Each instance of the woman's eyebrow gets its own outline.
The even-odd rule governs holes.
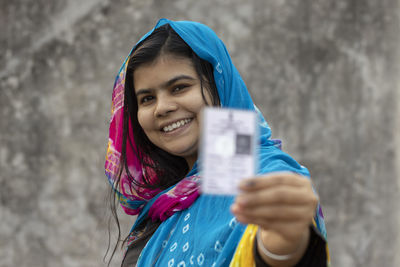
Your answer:
[[[163,84],[162,85],[163,88],[169,87],[170,86],[176,82],[183,79],[188,80],[197,80],[193,77],[188,75],[181,74],[183,75],[179,75],[169,80]]]
[[[136,92],[136,97],[137,97],[142,94],[149,94],[153,91],[150,89],[141,89]]]
[[[188,75],[178,75],[167,81],[161,85],[161,88],[166,88],[170,86],[176,82],[180,80],[190,80],[192,81],[197,79],[193,77]],[[143,88],[145,89],[140,89],[136,92],[136,96],[138,96],[142,94],[150,94],[155,89],[147,88]]]

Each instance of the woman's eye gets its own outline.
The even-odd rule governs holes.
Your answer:
[[[176,85],[178,86],[174,86],[172,91],[174,92],[178,92],[186,88],[187,87],[189,86],[187,85]]]
[[[149,102],[155,98],[152,96],[146,96],[142,98],[141,97],[140,103],[143,103],[144,104]]]

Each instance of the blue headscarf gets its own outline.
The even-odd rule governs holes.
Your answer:
[[[202,195],[187,209],[176,213],[162,223],[143,250],[138,262],[138,266],[188,266],[192,264],[207,266],[219,266],[228,264],[243,233],[245,226],[237,222],[228,209],[233,201],[233,197],[213,196]],[[168,23],[172,28],[191,48],[200,58],[212,63],[215,82],[217,87],[222,107],[253,110],[259,115],[259,146],[258,150],[259,164],[258,174],[280,171],[291,171],[309,177],[308,171],[276,146],[276,142],[270,139],[271,131],[267,123],[260,112],[254,104],[248,91],[239,73],[233,64],[224,44],[210,28],[200,23],[187,21],[173,21],[166,19],[161,19],[152,30],[142,37],[138,44],[145,39],[157,28]],[[132,230],[145,218],[149,208],[157,197],[148,202],[141,213]],[[318,213],[316,218],[317,226],[322,234],[325,234],[323,219]],[[188,175],[198,174],[197,163]]]

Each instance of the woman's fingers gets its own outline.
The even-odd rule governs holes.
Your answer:
[[[309,226],[315,214],[318,198],[312,188],[310,180],[302,176],[292,173],[284,172],[286,173],[275,173],[245,180],[240,186],[241,194],[236,198],[235,202],[232,206],[232,210],[238,221],[247,224],[255,224],[265,229],[279,234],[286,238],[293,240]]]
[[[297,187],[282,185],[278,185],[274,187],[275,188],[270,187],[266,189],[263,188],[259,190],[251,192],[245,192],[241,194],[236,198],[236,202],[243,207],[250,208],[261,205],[281,204],[282,205],[286,204],[297,205],[311,204],[315,202],[316,198],[314,194],[310,194],[309,189],[305,187]]]
[[[239,215],[245,218],[250,221],[255,221],[261,219],[267,221],[293,221],[306,220],[308,221],[312,219],[314,215],[314,210],[307,206],[300,206],[302,205],[294,206],[284,206],[280,205],[260,206],[253,208],[244,208],[239,205],[232,205],[232,211],[235,215]]]
[[[266,205],[277,204],[282,205],[286,204],[295,205],[307,205],[316,206],[318,199],[317,195],[313,191],[310,179],[306,179],[305,177],[292,173],[285,172],[287,173],[276,173],[255,178],[247,179],[240,187],[244,189],[241,194],[237,197],[235,202],[241,206],[250,209],[261,205],[265,206]]]
[[[273,187],[278,185],[299,186],[304,186],[309,179],[297,174],[289,172],[277,172],[255,177],[246,179],[241,182],[239,186],[240,190],[246,192],[250,192],[259,190],[263,188]]]

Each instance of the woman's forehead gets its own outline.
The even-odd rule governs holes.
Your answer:
[[[158,57],[151,62],[143,64],[139,66],[135,69],[134,74],[146,72],[153,72],[157,73],[162,70],[165,71],[172,71],[176,70],[185,71],[191,72],[195,70],[193,63],[191,59],[180,56],[171,55],[163,55]]]
[[[183,75],[198,79],[197,73],[194,67],[192,60],[188,58],[173,56],[175,55],[167,55],[158,57],[155,61],[150,63],[144,64],[138,67],[134,72],[134,77],[135,89],[159,87],[166,82],[174,78],[175,77]]]

